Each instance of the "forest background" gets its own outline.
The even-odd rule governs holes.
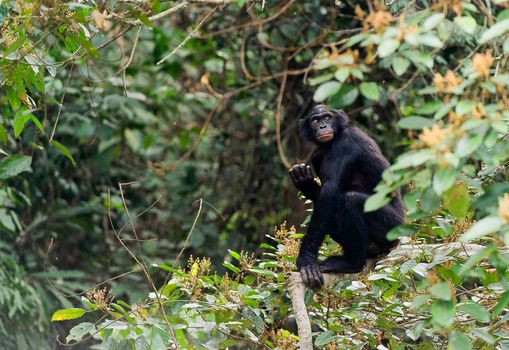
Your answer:
[[[287,177],[287,165],[308,160],[312,146],[300,140],[297,132],[298,120],[317,101],[345,110],[358,126],[376,140],[393,165],[365,208],[371,211],[385,204],[393,190],[402,187],[408,212],[407,224],[389,233],[415,246],[415,250],[354,281],[345,281],[328,290],[308,295],[307,301],[315,326],[315,346],[331,348],[395,348],[509,349],[507,247],[509,242],[508,119],[509,2],[500,0],[434,1],[347,1],[143,0],[106,1],[2,0],[0,4],[0,156],[0,309],[0,347],[8,349],[57,348],[60,343],[75,343],[78,349],[101,343],[103,348],[156,349],[170,345],[181,348],[296,348],[297,337],[287,325],[292,316],[284,276],[291,269],[310,206],[299,200]],[[329,254],[339,248],[329,241],[321,253]]]

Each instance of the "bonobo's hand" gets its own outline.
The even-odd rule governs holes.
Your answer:
[[[304,164],[297,164],[290,167],[289,174],[296,188],[302,192],[306,192],[306,190],[316,184],[311,171],[311,167]]]
[[[321,288],[324,283],[324,279],[322,273],[320,272],[320,268],[316,260],[312,261],[310,259],[306,259],[299,256],[297,259],[297,266],[300,272],[301,277],[305,285],[306,285],[313,290],[317,290]]]

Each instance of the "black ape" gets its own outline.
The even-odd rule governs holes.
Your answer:
[[[297,260],[297,264],[304,282],[313,289],[320,288],[323,284],[322,272],[341,273],[354,273],[362,270],[367,258],[390,250],[397,242],[386,240],[386,233],[392,228],[404,222],[404,210],[399,190],[390,203],[377,211],[365,213],[363,209],[365,200],[374,193],[374,189],[380,180],[382,173],[389,165],[375,141],[358,128],[351,125],[348,117],[344,112],[317,105],[300,121],[300,131],[303,137],[313,142],[318,146],[312,156],[311,162],[321,182],[321,187],[313,178],[310,167],[303,164],[294,165],[290,170],[290,176],[297,188],[314,203],[314,209],[307,233],[303,239]],[[317,260],[318,251],[323,241],[325,234],[329,235],[343,247],[343,256],[331,256],[319,264]]]

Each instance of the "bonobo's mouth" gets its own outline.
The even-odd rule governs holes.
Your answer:
[[[327,142],[333,139],[334,135],[333,133],[325,133],[317,135],[317,138],[319,142]]]

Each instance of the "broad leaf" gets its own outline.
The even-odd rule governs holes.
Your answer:
[[[509,30],[509,19],[505,19],[495,24],[490,28],[483,33],[479,41],[480,44],[483,44],[505,33],[505,32]]]
[[[341,87],[341,83],[340,83],[336,81],[329,81],[319,86],[317,90],[315,92],[313,98],[315,102],[321,102],[328,98],[329,97],[335,94],[339,91]]]
[[[481,238],[500,229],[505,223],[500,217],[496,216],[489,216],[480,220],[473,225],[466,233],[461,236],[459,240],[462,242],[468,242],[477,239]]]
[[[444,193],[443,198],[443,202],[444,208],[450,212],[453,216],[459,219],[463,219],[466,215],[467,212],[470,205],[470,199],[467,186],[463,183],[458,183],[452,187]]]
[[[380,96],[380,92],[376,83],[367,83],[365,82],[360,84],[360,91],[363,96],[371,100],[379,100]]]
[[[85,314],[86,310],[85,309],[77,308],[67,308],[69,309],[64,309],[58,310],[54,313],[51,319],[51,321],[61,321],[74,319],[79,318]]]
[[[430,127],[433,125],[433,121],[431,119],[423,117],[417,116],[411,116],[399,120],[397,124],[398,127],[402,129],[413,129],[420,130],[426,127]]]
[[[379,46],[377,51],[379,56],[382,58],[386,57],[390,55],[396,51],[400,44],[401,43],[397,40],[393,39],[388,39],[386,40],[382,40],[382,42]]]
[[[449,339],[448,350],[470,350],[472,349],[472,345],[470,340],[466,335],[459,331],[455,330],[449,334]]]
[[[452,301],[438,300],[432,304],[431,309],[431,313],[433,317],[433,321],[438,325],[442,327],[449,327],[452,325],[455,315],[455,307]]]
[[[17,175],[22,172],[29,170],[31,165],[32,157],[28,156],[20,155],[14,155],[5,159],[0,162],[0,180],[6,179]]]

